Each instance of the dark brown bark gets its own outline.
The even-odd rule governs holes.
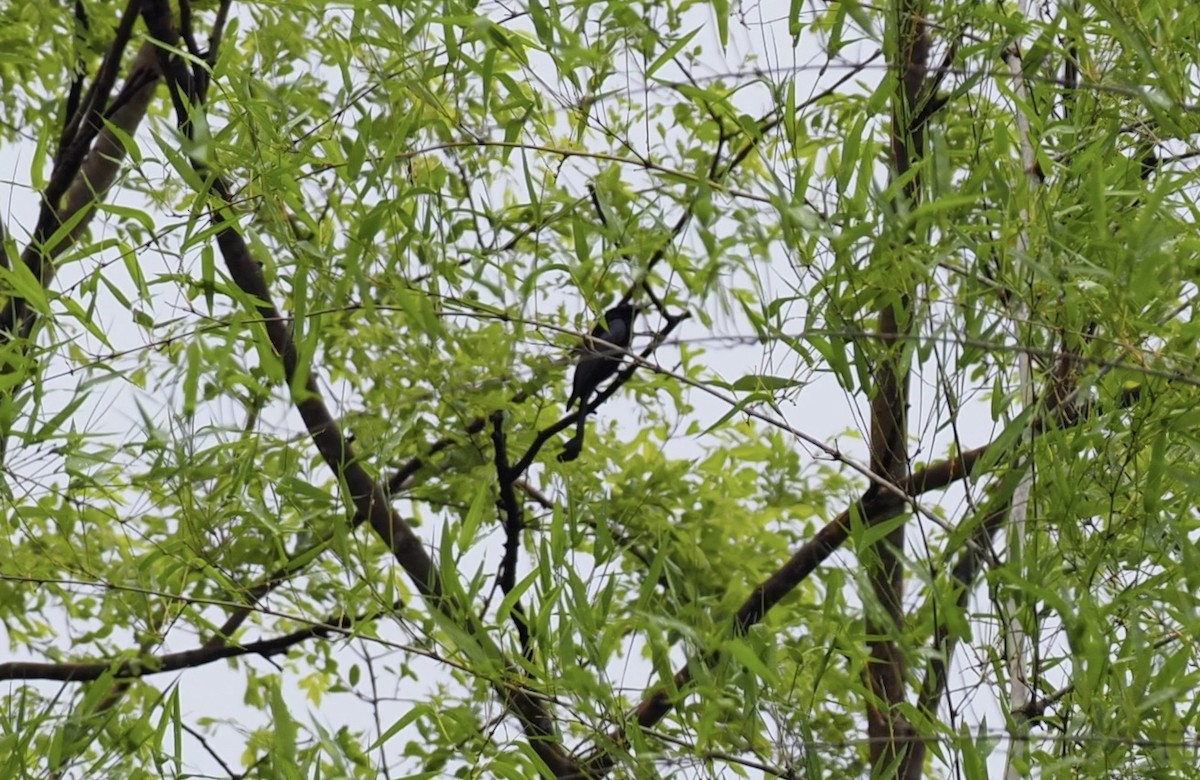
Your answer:
[[[903,633],[903,563],[906,523],[899,523],[875,545],[859,553],[870,579],[875,605],[868,605],[865,624],[870,660],[866,671],[868,736],[871,762],[875,775],[905,777],[921,768],[910,761],[913,730],[900,714],[900,706],[906,701],[905,660],[896,638]],[[908,474],[907,429],[908,392],[910,369],[906,344],[914,330],[912,301],[917,289],[903,272],[899,276],[902,287],[880,310],[877,335],[887,346],[875,372],[871,408],[871,471],[895,483]],[[892,126],[892,164],[894,180],[909,177],[893,213],[900,220],[917,207],[920,197],[920,177],[907,174],[925,155],[924,132],[925,123],[920,104],[925,91],[927,63],[931,42],[924,22],[925,6],[917,0],[901,0],[897,5],[895,71],[900,74],[900,89],[893,101]],[[904,243],[913,240],[906,225],[902,232]]]
[[[154,47],[145,44],[140,50],[122,90],[110,106],[108,99],[136,19],[139,0],[131,0],[96,78],[83,101],[76,106],[63,130],[49,180],[41,196],[41,206],[32,239],[21,255],[21,260],[47,288],[55,274],[54,259],[73,244],[86,230],[97,204],[101,202],[117,176],[126,155],[125,147],[112,131],[104,127],[104,119],[132,137],[144,117],[160,77],[155,59]],[[18,296],[11,296],[0,311],[0,343],[29,338],[37,318],[28,301]],[[2,368],[6,373],[18,367],[6,363]],[[68,222],[72,226],[61,235],[55,235]]]
[[[239,644],[227,643],[220,646],[204,645],[195,649],[142,658],[136,661],[59,663],[29,662],[14,662],[0,663],[0,680],[52,680],[77,683],[97,680],[109,673],[116,679],[128,679],[198,667],[220,660],[249,655],[256,655],[265,658],[284,653],[306,641],[344,634],[357,625],[378,615],[362,615],[357,617],[337,616],[278,637]],[[398,610],[403,605],[397,604],[393,607]]]
[[[385,486],[373,479],[360,463],[322,397],[315,375],[297,376],[300,363],[289,320],[274,305],[261,268],[236,226],[228,186],[221,178],[213,176],[212,191],[226,204],[214,215],[217,243],[232,279],[245,292],[253,297],[270,341],[281,362],[296,407],[323,461],[348,489],[356,514],[365,518],[430,605],[481,639],[485,638],[463,606],[444,595],[440,576],[419,537],[391,506]],[[522,686],[498,682],[495,688],[522,725],[534,751],[555,776],[568,776],[576,772],[574,763],[560,745],[554,721],[542,701]],[[181,133],[189,135],[195,90],[189,70],[169,49],[158,49],[159,64],[167,80]],[[152,36],[171,47],[178,47],[180,38],[167,0],[146,0],[142,16]],[[213,174],[195,159],[192,166],[205,177]]]

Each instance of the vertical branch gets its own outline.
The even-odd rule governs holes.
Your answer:
[[[121,63],[139,13],[140,0],[129,0],[115,33],[114,39],[86,93],[81,97],[82,86],[81,75],[77,74],[70,87],[64,114],[64,124],[61,131],[51,176],[44,194],[43,209],[38,222],[39,231],[54,226],[53,214],[46,210],[60,197],[76,174],[90,144],[103,127],[101,119],[108,108],[109,96],[119,74]],[[126,91],[134,80],[135,66],[126,83]],[[118,97],[113,106],[123,104]],[[144,59],[139,51],[138,63]]]
[[[1011,724],[1012,732],[1006,759],[1006,777],[1015,778],[1022,775],[1021,765],[1027,752],[1028,721],[1018,715],[1027,710],[1032,700],[1032,691],[1026,662],[1031,653],[1031,642],[1021,621],[1020,606],[1010,594],[1005,603],[1004,649],[1009,669],[1009,711],[1014,714]],[[1023,165],[1029,189],[1028,202],[1033,203],[1043,181],[1043,175],[1037,160],[1029,118],[1022,107],[1031,105],[1023,74],[1019,44],[1014,44],[1004,55],[1018,103],[1015,112]],[[1032,463],[1021,465],[1023,472],[1013,496],[1007,538],[1009,564],[1019,569],[1024,566],[1024,558],[1029,499],[1032,485]],[[1019,386],[1023,405],[1028,407],[1034,403],[1032,356],[1023,350],[1018,357]],[[1023,208],[1021,214],[1023,226],[1016,236],[1019,258],[1026,258],[1030,248],[1029,226],[1031,218],[1030,208]],[[1029,322],[1028,306],[1019,298],[1014,314],[1019,344],[1021,323]],[[1029,12],[1028,0],[1018,0],[1019,13],[1025,16]]]
[[[507,596],[516,586],[516,574],[521,534],[524,529],[524,518],[522,508],[514,489],[515,478],[508,461],[507,444],[503,428],[503,412],[499,411],[492,414],[494,455],[499,487],[499,504],[503,518],[503,526],[505,533],[505,548],[498,579],[500,590]],[[523,657],[532,665],[533,659],[533,649],[526,615],[522,605],[517,600],[512,607],[512,618],[518,634]]]
[[[989,553],[995,535],[1005,522],[1010,508],[1008,500],[1000,500],[1000,506],[988,512],[971,534],[950,573],[955,595],[954,608],[961,612],[966,609],[975,581],[984,564],[990,562]],[[931,642],[930,659],[923,682],[918,705],[921,712],[931,716],[936,712],[946,688],[949,664],[958,638],[950,629],[951,622],[942,620],[937,625]]]
[[[871,763],[877,773],[886,767],[901,768],[902,750],[911,755],[911,726],[903,721],[897,711],[905,699],[904,659],[895,639],[903,624],[903,578],[902,559],[905,542],[905,527],[903,522],[865,552],[863,557],[879,612],[868,611],[865,623],[870,659],[866,674],[868,688],[867,715]],[[903,288],[883,305],[878,316],[877,337],[886,350],[875,371],[871,410],[870,458],[872,472],[894,484],[908,475],[907,420],[909,369],[904,345],[913,329],[912,285],[902,280]],[[900,74],[900,90],[893,103],[891,148],[894,179],[903,179],[924,156],[924,119],[920,105],[925,88],[930,39],[923,20],[924,7],[919,0],[901,0],[897,5],[895,72]],[[909,176],[894,214],[907,215],[919,200],[920,176]]]
[[[71,75],[71,82],[68,88],[62,116],[62,125],[59,139],[55,154],[55,159],[61,159],[71,139],[68,129],[74,119],[78,114],[85,78],[83,46],[81,41],[77,41],[76,62]],[[82,38],[79,32],[86,34],[90,27],[90,20],[86,9],[80,0],[76,0],[74,5],[75,19],[79,28],[76,37]]]
[[[1014,507],[1011,495],[998,495],[1005,479],[1002,475],[993,486],[997,506],[990,510],[970,535],[968,542],[951,570],[951,578],[955,588],[955,610],[965,610],[973,586],[984,565],[995,565],[996,561],[991,553],[994,537],[1007,520]],[[1065,344],[1043,395],[1047,425],[1063,426],[1072,424],[1080,418],[1080,412],[1075,400],[1079,392],[1078,375],[1079,349]],[[958,638],[951,630],[949,621],[941,621],[935,628],[928,665],[919,700],[919,710],[932,718],[946,690],[948,666]],[[1032,703],[1019,713],[1013,713],[1013,717],[1030,718],[1037,708]],[[1012,475],[1027,465],[1018,460],[1005,473]],[[1030,426],[1026,439],[1031,440],[1038,435],[1038,426]],[[1026,480],[1023,473],[1018,484]]]

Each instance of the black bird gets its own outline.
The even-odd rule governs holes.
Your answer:
[[[583,356],[575,371],[572,391],[565,407],[570,410],[577,399],[580,403],[581,409],[585,407],[588,399],[598,386],[616,372],[624,355],[632,340],[634,319],[638,309],[630,303],[622,303],[606,311],[602,320],[585,340],[579,351]]]

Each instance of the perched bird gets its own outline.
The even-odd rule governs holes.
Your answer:
[[[582,409],[586,406],[587,400],[600,384],[613,375],[619,367],[621,359],[631,342],[633,333],[633,322],[638,309],[630,303],[622,303],[606,311],[602,320],[585,340],[580,350],[582,357],[575,370],[572,391],[566,405],[569,411],[577,399]]]

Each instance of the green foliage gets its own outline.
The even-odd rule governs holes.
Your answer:
[[[531,777],[548,771],[539,740],[518,718],[520,693],[546,708],[567,752],[607,752],[614,776],[885,776],[900,766],[873,742],[866,718],[877,707],[922,738],[928,775],[994,777],[1006,761],[1037,775],[1190,777],[1196,764],[1200,458],[1195,300],[1200,253],[1190,151],[1196,142],[1197,7],[1182,1],[1067,4],[1030,11],[963,3],[799,4],[763,12],[727,2],[287,3],[189,4],[197,50],[176,61],[208,85],[184,133],[165,84],[132,125],[112,105],[83,122],[110,142],[84,165],[111,165],[112,189],[71,174],[93,201],[43,197],[68,154],[61,134],[116,39],[126,3],[86,0],[74,6],[17,2],[0,9],[0,141],[16,180],[3,221],[0,303],[24,302],[36,327],[0,337],[1,619],[10,655],[0,710],[0,774],[6,777],[379,777]],[[566,355],[609,305],[648,287],[656,301],[638,321],[635,354],[664,338],[589,422],[578,459],[556,460],[574,424],[551,436],[571,382]],[[972,474],[913,489],[909,503],[867,516],[889,489],[866,473],[880,459],[884,365],[903,375],[907,465],[887,483],[988,444]],[[351,467],[392,488],[389,503],[437,568],[440,594],[424,593],[405,557],[405,537],[357,511]],[[929,20],[928,91],[904,104],[903,29]],[[272,299],[257,300],[229,255],[231,234],[242,237]],[[307,422],[321,402],[352,442],[353,462],[329,459],[331,430]],[[890,707],[868,683],[886,646],[904,692]],[[150,34],[138,19],[128,46],[113,55],[116,96]],[[897,625],[876,586],[893,553],[903,585]],[[629,714],[661,688],[671,707],[640,727]],[[1034,703],[1021,712],[1008,697],[1021,655]],[[294,354],[272,342],[265,303],[285,314]],[[893,119],[934,107],[919,127],[897,129]],[[928,704],[928,690],[946,660],[951,678]],[[515,483],[505,472],[538,449]]]

